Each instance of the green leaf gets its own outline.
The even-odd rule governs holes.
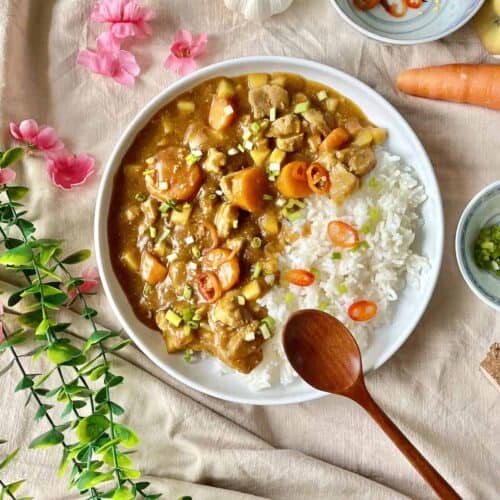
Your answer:
[[[112,346],[107,349],[107,352],[113,353],[111,352],[116,352],[122,349],[131,343],[131,339],[127,339]]]
[[[97,454],[101,454],[113,446],[114,446],[120,443],[120,438],[115,438],[106,442],[99,448],[96,451]]]
[[[24,244],[9,250],[7,250],[0,255],[0,264],[8,266],[20,266],[28,264],[32,261],[33,257],[33,253],[31,248],[28,245]]]
[[[55,321],[48,318],[44,318],[38,325],[35,331],[35,335],[45,335],[51,326],[52,326],[57,323]]]
[[[27,219],[18,218],[17,220],[17,224],[20,229],[24,235],[25,238],[29,238],[35,231],[36,230],[34,225],[31,221],[25,220]]]
[[[76,347],[70,344],[57,341],[52,344],[47,350],[46,354],[49,361],[55,364],[59,365],[67,362],[81,355],[81,351]]]
[[[58,479],[59,479],[64,475],[71,460],[70,454],[65,447],[64,449],[63,447],[63,453],[61,461],[58,469],[57,474]]]
[[[91,255],[91,251],[87,249],[83,249],[83,250],[78,251],[64,258],[62,261],[63,264],[76,264],[84,261],[88,259]]]
[[[24,186],[7,186],[6,190],[12,201],[19,201],[24,198],[25,195],[29,192],[29,188],[28,188]]]
[[[0,377],[8,372],[13,365],[14,363],[14,359],[12,359],[5,367],[0,370]]]
[[[24,343],[27,339],[27,337],[25,333],[21,331],[12,334],[7,338],[1,342],[0,343],[0,353],[4,352],[5,351],[11,347],[17,345]]]
[[[16,386],[15,388],[15,392],[16,392],[32,387],[34,383],[33,380],[33,376],[29,375],[25,375],[21,380]]]
[[[107,363],[103,363],[94,368],[88,375],[88,377],[91,381],[95,381],[97,380],[108,370],[109,366]]]
[[[33,387],[36,388],[40,387],[53,373],[55,371],[55,367],[44,374],[36,380]]]
[[[97,316],[97,311],[91,307],[85,306],[82,311],[81,316],[89,320],[94,317]]]
[[[37,421],[43,418],[47,413],[49,409],[53,408],[53,406],[51,405],[46,404],[42,404],[38,409],[34,417],[34,420]]]
[[[116,489],[112,497],[112,500],[134,500],[135,497],[129,489],[123,486],[117,489]]]
[[[108,338],[114,337],[118,335],[118,333],[112,331],[104,330],[98,330],[94,332],[93,332],[91,336],[88,338],[86,345],[84,349],[84,352],[88,351],[92,346]]]
[[[150,482],[143,481],[141,482],[137,482],[135,485],[137,491],[142,492],[142,491],[150,486]]]
[[[141,472],[137,470],[133,469],[126,468],[122,468],[121,471],[124,476],[128,479],[134,480],[135,479],[139,479],[141,476]]]
[[[96,393],[95,400],[97,403],[101,403],[107,400],[107,388],[105,387],[103,387]]]
[[[129,427],[122,424],[114,424],[115,436],[120,438],[122,445],[127,448],[135,448],[139,443],[139,439],[136,433]]]
[[[8,306],[12,307],[14,306],[21,301],[23,297],[22,295],[25,290],[23,287],[22,289],[18,290],[11,294],[8,300]]]
[[[14,494],[21,486],[27,480],[20,480],[6,485],[6,489],[9,493]]]
[[[124,408],[117,404],[113,402],[110,402],[109,404],[111,408],[112,413],[116,416],[120,416],[124,414],[125,412]]]
[[[91,442],[98,438],[101,434],[107,430],[110,425],[110,421],[105,417],[101,415],[90,415],[90,416],[83,418],[78,424],[75,430],[77,436],[82,443],[86,443]]]
[[[42,314],[39,309],[34,311],[20,315],[18,318],[20,324],[29,328],[36,328],[42,320]]]
[[[0,470],[4,469],[11,461],[15,458],[19,451],[19,448],[15,450],[4,459],[0,464]]]
[[[64,435],[58,430],[53,429],[41,435],[32,441],[29,446],[30,449],[46,448],[52,446],[59,444],[64,440]]]
[[[77,366],[82,365],[87,362],[87,359],[85,355],[80,355],[76,357],[71,359],[70,360],[63,363],[62,364],[62,365],[67,366]]]
[[[113,472],[103,473],[99,473],[88,470],[82,473],[77,484],[77,488],[81,491],[89,489],[109,480],[113,479]]]
[[[109,377],[105,377],[110,379],[106,381],[106,383],[109,387],[113,387],[119,385],[124,382],[124,377],[120,376],[113,376]],[[109,373],[106,375],[110,375]]]
[[[24,154],[24,149],[20,147],[11,148],[4,152],[0,159],[0,168],[4,168],[16,162],[22,158]]]
[[[117,463],[120,468],[130,468],[133,464],[132,460],[126,455],[122,453],[117,450],[115,450],[116,455],[117,459]],[[112,467],[114,466],[113,449],[108,449],[103,455],[103,460],[106,465]]]

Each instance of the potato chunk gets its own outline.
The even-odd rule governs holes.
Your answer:
[[[266,192],[268,183],[264,167],[253,166],[255,167],[249,167],[225,176],[221,180],[221,187],[224,193],[231,202],[241,208],[249,212],[261,212],[264,208],[264,201],[263,196]]]

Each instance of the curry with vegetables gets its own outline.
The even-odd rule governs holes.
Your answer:
[[[293,224],[303,217],[304,198],[312,194],[328,196],[338,205],[357,189],[361,180],[377,163],[373,147],[385,141],[387,131],[373,126],[355,104],[324,85],[306,80],[295,74],[248,74],[232,78],[218,78],[205,82],[166,105],[139,134],[125,157],[114,182],[108,232],[114,269],[138,317],[145,323],[162,332],[168,352],[186,351],[188,359],[192,352],[201,351],[217,357],[225,364],[247,374],[262,361],[262,344],[273,335],[273,318],[257,302],[274,284],[284,280],[299,286],[310,286],[315,275],[302,268],[280,273],[278,258],[286,244],[301,236]],[[349,247],[357,242],[357,230],[339,221],[332,221],[328,227],[328,235],[334,244]],[[307,232],[307,224],[301,224],[302,233]]]

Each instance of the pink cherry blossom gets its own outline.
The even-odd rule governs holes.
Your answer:
[[[99,285],[100,281],[98,270],[96,267],[91,267],[82,271],[82,275],[81,278],[84,282],[80,285],[78,285],[78,289],[83,293],[92,293],[96,291]],[[71,302],[75,297],[77,292],[75,288],[72,288],[68,293],[68,301]]]
[[[0,185],[2,185],[12,181],[16,178],[16,173],[13,169],[6,167],[8,168],[1,169],[0,172]]]
[[[64,144],[59,138],[54,128],[46,125],[40,125],[33,119],[25,119],[18,124],[11,122],[10,125],[10,132],[13,137],[19,141],[43,151],[52,152],[60,150],[64,148]]]
[[[150,9],[142,7],[134,0],[99,0],[95,5],[90,18],[96,23],[110,23],[110,30],[116,38],[121,38],[136,37],[140,39],[145,38],[151,34],[151,28],[147,22],[151,20],[155,17],[154,12]]]
[[[95,163],[95,159],[91,156],[87,154],[82,154],[76,155],[66,152],[62,152],[52,155],[47,158],[47,169],[53,183],[58,187],[65,190],[71,189],[84,183],[89,176],[94,172]]]
[[[176,32],[174,36],[174,41],[170,48],[170,54],[165,62],[165,67],[169,70],[183,76],[188,74],[195,70],[197,66],[195,59],[205,52],[208,38],[206,33],[200,33],[197,37],[193,37],[192,33],[186,30],[181,29]]]
[[[96,39],[96,52],[86,49],[79,52],[76,62],[89,69],[95,73],[111,77],[120,84],[131,86],[135,83],[135,78],[140,72],[140,68],[133,54],[127,51],[120,49],[120,41],[114,37],[111,32],[104,32]]]

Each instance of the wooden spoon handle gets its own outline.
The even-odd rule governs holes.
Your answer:
[[[371,416],[405,456],[425,480],[441,499],[451,499],[456,500],[461,498],[451,486],[423,456],[405,436],[380,407],[375,402],[365,387],[363,387],[364,391],[359,391],[355,399]]]

